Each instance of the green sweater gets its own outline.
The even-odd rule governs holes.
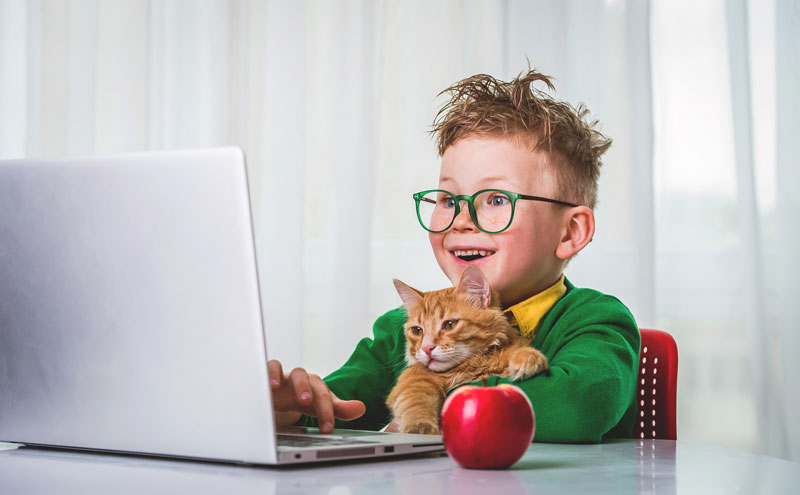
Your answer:
[[[550,371],[519,382],[497,377],[490,378],[487,384],[514,383],[528,395],[534,408],[536,420],[535,441],[548,442],[599,442],[606,438],[631,436],[636,412],[635,395],[640,343],[640,335],[634,319],[628,309],[616,298],[594,290],[576,288],[566,279],[567,291],[543,317],[532,344],[549,358]],[[373,327],[373,339],[363,338],[346,363],[324,379],[331,391],[341,399],[356,399],[365,402],[367,412],[360,418],[348,422],[337,420],[336,427],[378,430],[392,420],[385,399],[405,366],[406,339],[403,326],[408,315],[402,307],[387,312],[376,320]],[[313,424],[313,418],[306,418],[306,424]]]

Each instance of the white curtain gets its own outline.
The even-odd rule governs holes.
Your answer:
[[[323,375],[340,365],[377,316],[400,303],[390,282],[394,276],[426,291],[446,286],[415,218],[411,193],[437,184],[438,162],[428,130],[440,103],[436,93],[457,80],[482,71],[507,80],[531,65],[555,78],[559,98],[586,103],[615,142],[604,161],[596,240],[568,266],[567,276],[575,283],[615,294],[631,308],[641,326],[663,328],[675,335],[680,350],[679,437],[727,444],[800,461],[800,426],[795,418],[800,395],[793,383],[800,349],[797,278],[800,272],[792,246],[798,245],[797,145],[800,14],[796,0],[650,2],[638,0],[375,1],[141,0],[0,0],[0,158],[91,154],[235,144],[244,147],[248,157],[269,351],[289,367],[302,365]]]

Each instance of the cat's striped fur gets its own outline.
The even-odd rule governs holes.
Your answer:
[[[485,277],[474,265],[467,265],[456,287],[423,293],[395,279],[395,285],[407,309],[408,317],[405,327],[408,366],[402,373],[386,401],[401,431],[409,433],[438,433],[441,408],[447,392],[458,386],[493,376],[505,376],[518,380],[530,377],[546,369],[548,365],[546,357],[530,345],[530,341],[520,335],[503,314],[497,294],[491,290]]]

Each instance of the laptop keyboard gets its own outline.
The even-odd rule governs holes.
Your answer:
[[[278,446],[293,447],[318,447],[344,445],[352,445],[375,444],[376,442],[349,438],[316,436],[303,436],[283,434],[278,434],[277,437]]]

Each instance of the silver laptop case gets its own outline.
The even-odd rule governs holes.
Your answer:
[[[24,443],[269,463],[275,463],[274,431],[265,366],[266,361],[244,158],[240,149],[228,148],[188,152],[164,152],[101,158],[9,161],[0,163],[0,440]]]
[[[299,445],[278,449],[266,368],[266,356],[244,155],[239,148],[147,153],[107,157],[0,161],[0,441],[48,446],[263,464],[305,462],[401,454],[442,449],[440,438],[420,435],[398,436],[358,432],[355,445],[347,445],[346,438],[330,437],[327,448]]]

